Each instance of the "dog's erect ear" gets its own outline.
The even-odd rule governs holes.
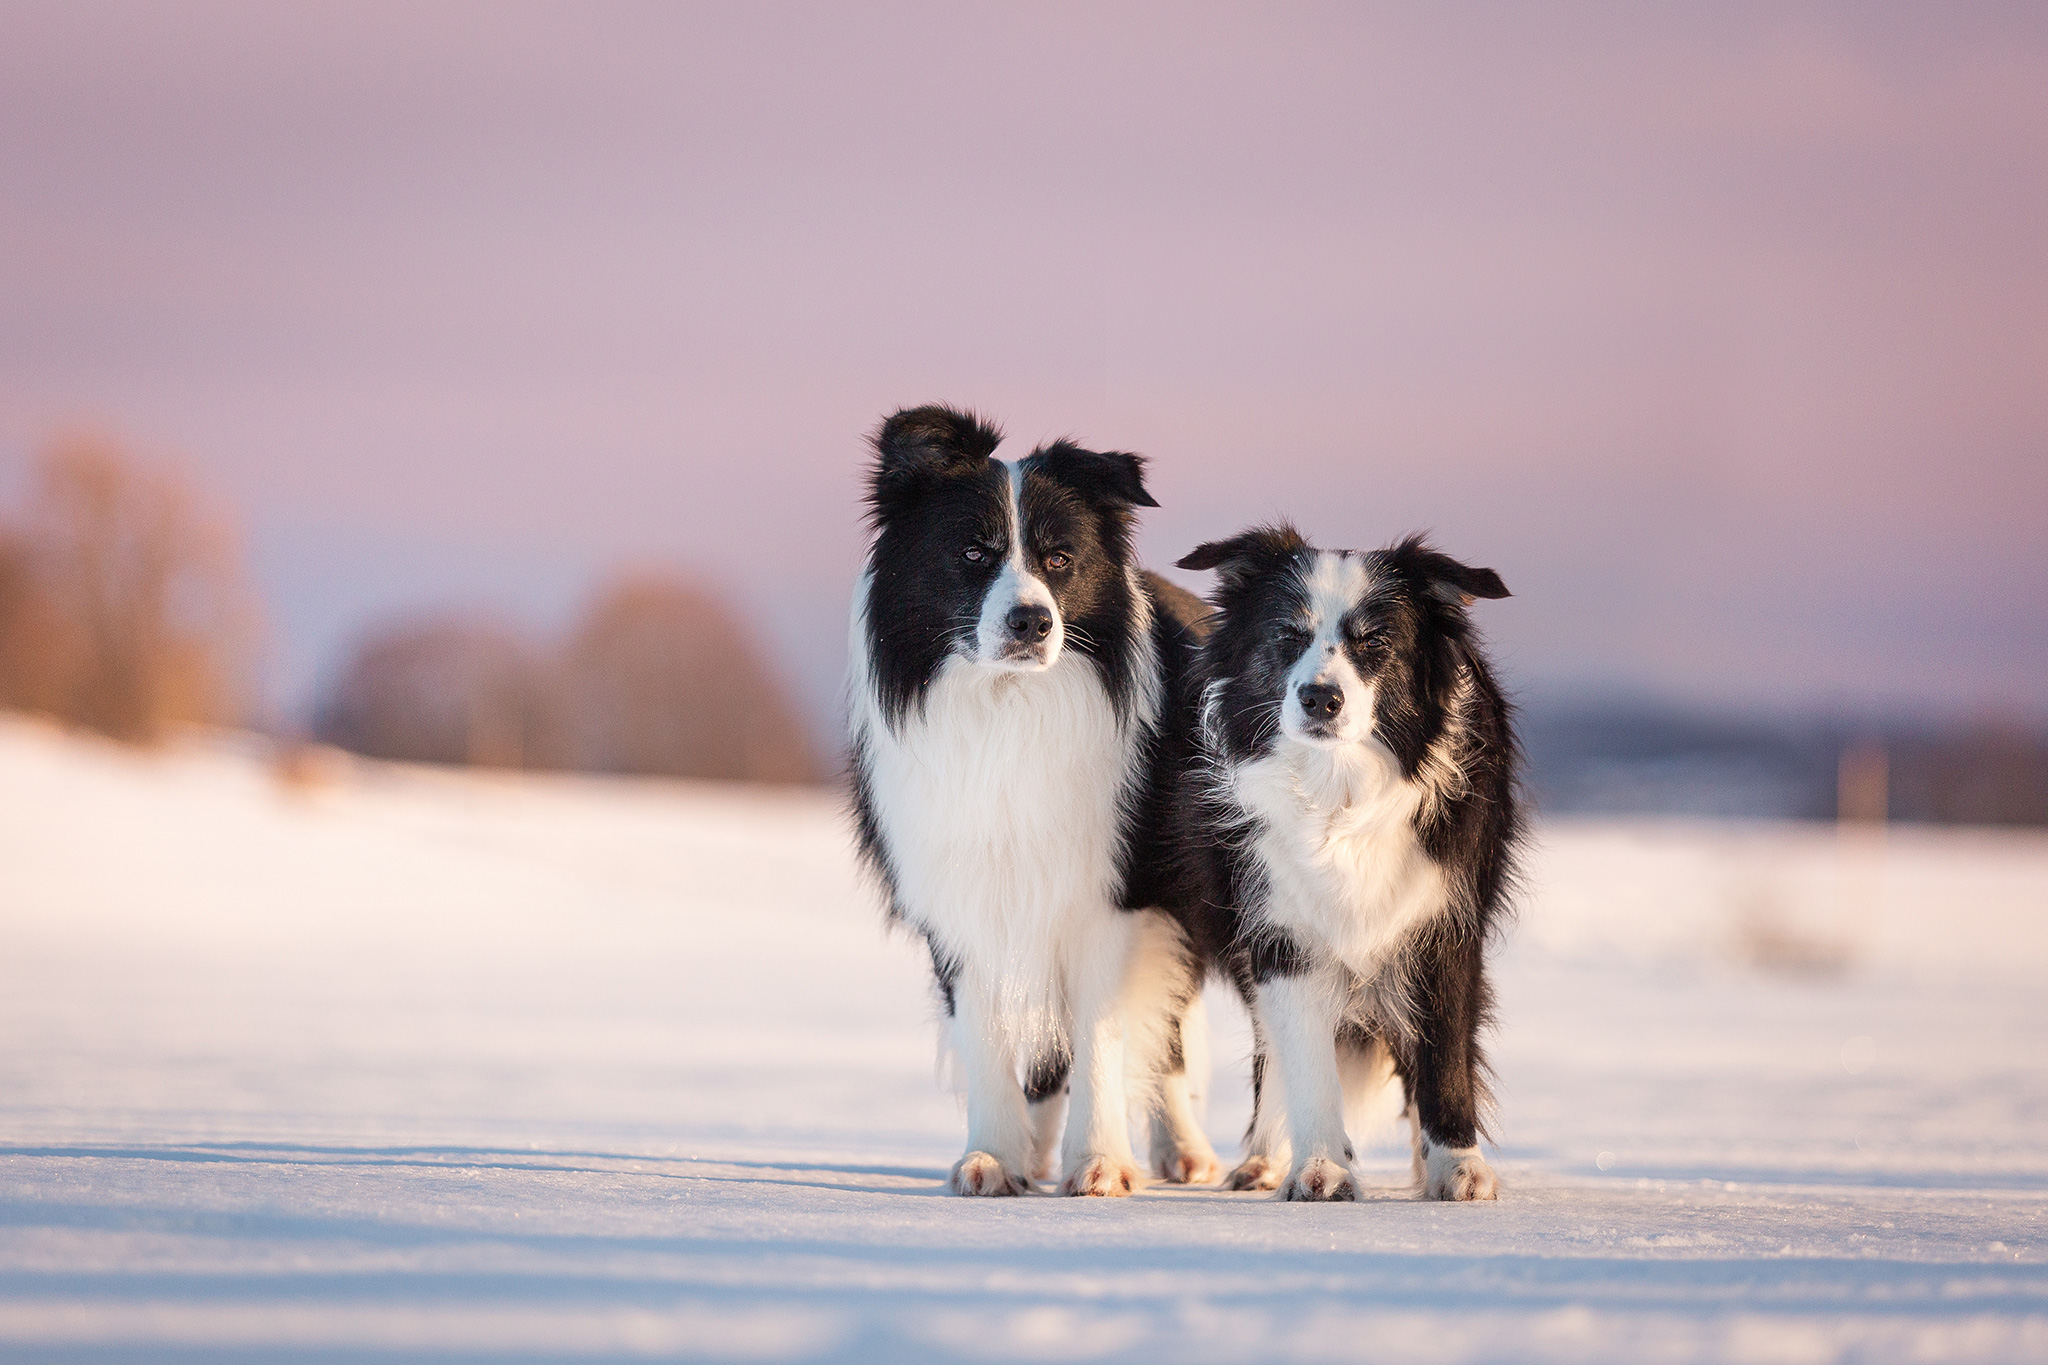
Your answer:
[[[1097,452],[1083,449],[1066,440],[1060,440],[1038,450],[1033,457],[1033,467],[1062,484],[1079,492],[1129,506],[1152,507],[1159,506],[1143,485],[1143,456],[1124,452]]]
[[[999,428],[971,413],[939,404],[899,410],[878,427],[869,440],[877,456],[873,472],[873,495],[877,504],[914,493],[926,480],[978,466],[990,458],[1003,436]]]
[[[1432,595],[1455,606],[1468,606],[1476,598],[1499,599],[1511,596],[1498,573],[1490,568],[1474,568],[1435,550],[1424,537],[1417,534],[1400,543],[1391,553],[1394,560],[1423,583]]]
[[[1310,549],[1309,544],[1291,525],[1281,523],[1273,526],[1253,528],[1230,538],[1201,545],[1177,562],[1178,567],[1191,570],[1216,569],[1227,586],[1237,586],[1258,573],[1283,567]]]

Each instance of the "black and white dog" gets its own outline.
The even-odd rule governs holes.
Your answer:
[[[1355,1200],[1345,1104],[1400,1077],[1412,1126],[1417,1179],[1426,1198],[1494,1199],[1498,1182],[1477,1146],[1488,1101],[1479,1033],[1491,1018],[1483,951],[1505,916],[1518,842],[1517,749],[1511,714],[1465,613],[1472,600],[1509,595],[1496,572],[1464,566],[1415,537],[1376,552],[1318,550],[1285,525],[1198,547],[1179,566],[1219,571],[1214,628],[1203,652],[1199,755],[1185,776],[1178,806],[1192,839],[1182,864],[1181,914],[1206,907],[1212,921],[1193,935],[1216,942],[1254,1017],[1256,1109],[1234,1188],[1279,1188],[1287,1200]]]
[[[1140,457],[1055,443],[1008,463],[994,457],[1002,435],[970,413],[928,406],[895,413],[876,431],[869,500],[874,539],[853,605],[850,647],[853,795],[859,842],[897,917],[927,942],[966,1091],[969,1136],[951,1183],[959,1194],[1018,1194],[1051,1168],[1070,1073],[1071,1107],[1058,1157],[1067,1194],[1128,1195],[1140,1178],[1128,1136],[1126,1071],[1146,1086],[1155,1169],[1171,1180],[1211,1181],[1221,1170],[1193,1115],[1179,1021],[1189,1017],[1203,967],[1175,919],[1152,909],[1170,774],[1184,766],[1194,698],[1187,682],[1204,607],[1194,596],[1136,568],[1130,543],[1134,507],[1151,506]]]

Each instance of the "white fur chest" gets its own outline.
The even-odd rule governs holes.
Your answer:
[[[856,625],[852,726],[863,753],[868,794],[888,855],[899,913],[930,935],[971,973],[984,974],[998,991],[1029,1007],[1053,1003],[1029,999],[1057,980],[1058,949],[1075,918],[1113,913],[1120,888],[1121,802],[1138,766],[1141,725],[1156,709],[1155,688],[1141,689],[1137,716],[1122,724],[1090,660],[1070,648],[1041,673],[997,672],[960,657],[946,660],[928,688],[923,707],[910,713],[894,731],[884,722],[866,673],[862,633]]]
[[[1441,869],[1424,851],[1415,833],[1414,816],[1427,794],[1423,785],[1404,779],[1392,754],[1375,740],[1322,748],[1284,739],[1270,756],[1228,770],[1230,796],[1256,823],[1248,848],[1264,870],[1268,893],[1257,914],[1312,949],[1335,957],[1366,983],[1378,980],[1414,930],[1447,907],[1448,885]]]

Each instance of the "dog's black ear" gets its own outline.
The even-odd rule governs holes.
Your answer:
[[[1129,506],[1154,507],[1159,506],[1145,488],[1143,481],[1144,459],[1140,455],[1124,452],[1097,452],[1083,449],[1065,439],[1039,449],[1033,456],[1034,467],[1060,483],[1081,493]]]
[[[1253,528],[1228,539],[1202,544],[1178,561],[1177,567],[1192,570],[1216,569],[1227,586],[1237,586],[1257,574],[1286,566],[1310,548],[1308,542],[1288,523],[1280,523],[1272,526]]]
[[[1511,596],[1499,574],[1491,568],[1473,568],[1434,549],[1422,535],[1408,537],[1392,550],[1391,557],[1436,597],[1453,605],[1466,606],[1478,598],[1499,599]]]
[[[927,480],[977,466],[990,458],[1003,436],[999,428],[972,413],[939,404],[899,410],[881,423],[869,440],[877,456],[872,476],[873,497],[878,507],[897,498],[914,494]]]
[[[1474,598],[1503,599],[1512,595],[1497,572],[1490,568],[1474,568],[1449,559],[1444,573],[1433,581],[1435,590],[1442,594],[1456,593],[1463,604],[1469,604]]]

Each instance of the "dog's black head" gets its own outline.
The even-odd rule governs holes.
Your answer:
[[[1130,540],[1132,507],[1157,505],[1143,487],[1143,461],[1130,453],[1088,451],[1061,440],[1010,463],[994,458],[1002,433],[973,414],[938,405],[898,411],[876,430],[869,502],[876,535],[871,553],[866,628],[875,687],[892,719],[911,707],[948,657],[998,671],[1039,672],[1053,668],[1069,648],[1095,659],[1118,705],[1126,704],[1134,617]]]
[[[1257,757],[1283,742],[1336,747],[1376,738],[1394,752],[1410,776],[1440,732],[1472,643],[1465,608],[1476,598],[1503,598],[1510,594],[1492,569],[1473,569],[1434,550],[1420,535],[1370,552],[1318,550],[1286,524],[1203,545],[1178,562],[1182,568],[1218,570],[1216,627],[1206,648],[1206,672],[1218,685],[1222,739],[1231,758]]]

